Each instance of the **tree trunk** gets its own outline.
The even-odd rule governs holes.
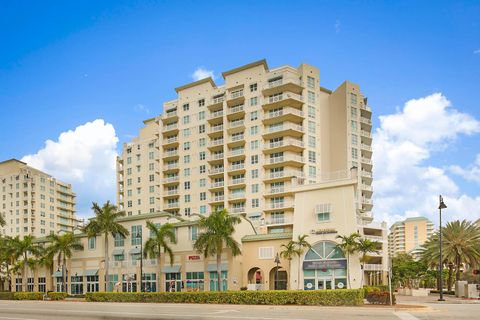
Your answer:
[[[62,274],[63,284],[63,288],[64,288],[63,292],[67,293],[68,291],[67,283],[66,266],[66,257],[64,253],[63,257]]]
[[[298,264],[298,268],[297,281],[298,281],[297,285],[297,289],[300,290],[300,280],[301,264],[301,256],[299,253],[298,258],[299,260]]]
[[[222,291],[221,288],[221,256],[221,252],[220,252],[218,253],[217,254],[217,274],[218,280],[217,278],[218,284],[218,291]]]
[[[157,258],[158,268],[157,288],[157,292],[161,292],[161,285],[162,281],[161,280],[161,272],[162,268],[161,263],[161,259],[160,248],[159,250],[159,254]]]
[[[350,255],[351,254],[347,253],[347,282],[348,280],[347,288],[351,289],[350,272],[349,263],[349,259]]]
[[[105,270],[104,274],[105,278],[104,284],[105,292],[109,291],[108,290],[109,276],[109,265],[108,246],[108,233],[105,233],[105,243],[104,247],[105,251]]]
[[[453,266],[454,265],[450,264],[448,266],[448,277],[447,290],[450,291],[452,290],[453,276]]]
[[[26,270],[27,266],[27,254],[25,251],[24,256],[23,273],[22,280],[22,284],[23,292],[26,292],[26,284],[27,278],[26,280],[27,272]]]
[[[456,281],[460,281],[461,279],[462,273],[460,272],[461,264],[461,259],[458,255],[456,258]]]

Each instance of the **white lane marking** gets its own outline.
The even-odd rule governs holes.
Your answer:
[[[212,318],[227,319],[241,319],[264,320],[276,320],[280,319],[280,318],[246,316],[235,316],[229,315],[227,316],[213,315],[210,313],[188,314],[168,313],[144,313],[124,312],[102,311],[80,310],[56,309],[39,309],[29,308],[24,310],[32,311],[46,312],[62,312],[66,313],[87,314],[98,314],[121,315],[127,315],[145,317],[145,316],[154,317],[158,316],[181,317],[203,317],[208,316]],[[10,308],[0,307],[0,310],[18,310],[18,308]],[[291,320],[306,320],[308,319],[297,318],[293,319],[285,318]],[[21,319],[24,320],[39,320],[37,319]]]
[[[399,311],[401,312],[394,312],[395,315],[402,320],[419,320],[418,318],[409,313],[404,311]]]
[[[235,312],[238,313],[241,311],[235,310],[218,310],[220,311],[216,311],[209,314],[223,314],[231,312]]]

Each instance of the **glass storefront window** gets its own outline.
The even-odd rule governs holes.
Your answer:
[[[182,284],[181,273],[166,273],[166,280],[165,287],[167,292],[181,292],[182,290]]]
[[[187,292],[192,291],[196,292],[197,291],[204,291],[204,272],[187,272],[186,275],[186,288]]]
[[[211,272],[209,272],[210,284],[210,291],[219,291],[218,288],[218,273],[215,271]],[[228,287],[227,275],[227,271],[221,271],[221,280],[222,278],[221,284],[222,286],[221,291],[227,291]]]

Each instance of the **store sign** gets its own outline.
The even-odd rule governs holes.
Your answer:
[[[192,256],[188,256],[188,260],[191,261],[193,261],[200,260],[200,256],[198,255],[190,255]]]
[[[303,270],[332,269],[343,269],[347,267],[347,263],[346,260],[319,260],[317,261],[304,261],[303,264]]]
[[[319,235],[326,234],[334,234],[338,233],[336,229],[332,228],[325,228],[323,229],[311,230],[311,234]]]

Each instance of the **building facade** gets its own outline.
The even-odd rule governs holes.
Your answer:
[[[17,236],[33,235],[37,237],[43,237],[51,233],[56,233],[64,231],[72,231],[78,222],[75,215],[75,194],[72,190],[72,186],[59,180],[16,159],[0,162],[0,212],[5,218],[6,226],[0,229],[0,234],[10,236]]]
[[[205,214],[225,207],[230,213],[244,213],[253,221],[258,221],[258,233],[278,233],[293,232],[294,190],[296,184],[314,184],[326,178],[344,177],[351,167],[358,168],[355,210],[358,218],[368,222],[372,221],[372,187],[371,110],[358,85],[347,81],[334,91],[320,87],[320,70],[304,63],[297,68],[286,66],[270,69],[264,59],[223,73],[224,84],[218,87],[211,78],[205,79],[176,88],[177,98],[164,103],[164,113],[146,121],[138,137],[125,144],[117,162],[117,198],[119,207],[130,215],[160,211],[186,216],[194,213]]]
[[[424,217],[415,217],[405,219],[407,220],[395,222],[390,228],[390,232],[388,236],[388,250],[391,257],[395,256],[400,253],[407,253],[417,255],[422,249],[423,244],[433,235],[434,229],[433,223],[428,219]]]

